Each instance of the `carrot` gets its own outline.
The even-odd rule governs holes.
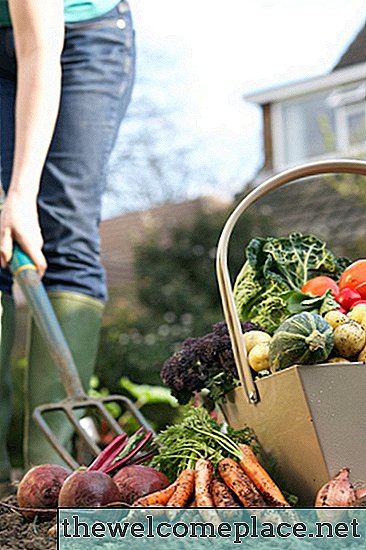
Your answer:
[[[278,507],[291,507],[278,487],[266,471],[260,464],[250,446],[241,443],[240,447],[243,457],[240,461],[240,466],[244,472],[251,480],[264,497],[269,506]]]
[[[214,507],[214,504],[210,490],[211,483],[213,475],[213,471],[212,464],[209,460],[201,458],[197,460],[195,467],[195,491],[196,507]]]
[[[214,503],[217,509],[219,516],[222,521],[234,521],[237,517],[237,513],[236,509],[241,507],[231,490],[229,488],[222,480],[216,478],[212,480],[211,486],[211,490],[213,498]]]
[[[166,504],[168,508],[169,507],[184,508],[188,504],[194,493],[195,471],[192,469],[185,469],[179,476],[174,483],[176,488],[173,494]]]
[[[139,507],[143,508],[153,506],[159,507],[161,506],[165,506],[176,490],[176,481],[166,488],[162,490],[155,492],[145,496],[138,499],[133,503],[133,507]]]
[[[215,510],[211,510],[214,508],[214,504],[210,489],[213,476],[213,469],[211,460],[201,458],[197,460],[195,467],[195,493],[196,507],[200,509],[199,513],[204,521],[212,523],[217,526],[220,522],[220,518]]]
[[[232,493],[226,484],[222,481],[216,478],[211,481],[211,489],[213,500],[215,507],[220,508],[220,507],[225,508],[234,508],[241,507],[235,499]]]
[[[218,470],[222,478],[228,487],[234,492],[245,507],[265,507],[266,504],[263,498],[253,483],[236,462],[229,458],[223,458],[218,465]]]

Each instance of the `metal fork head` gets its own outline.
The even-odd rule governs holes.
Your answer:
[[[123,429],[109,411],[105,404],[112,403],[120,404],[138,423],[148,431],[155,433],[142,414],[137,408],[127,397],[120,395],[110,395],[103,397],[93,398],[73,399],[67,398],[61,402],[46,404],[36,407],[33,413],[33,418],[49,442],[65,463],[73,469],[79,468],[80,464],[60,442],[57,436],[53,431],[46,419],[47,415],[52,412],[59,412],[64,413],[67,419],[74,429],[76,433],[93,457],[97,456],[102,450],[96,442],[87,432],[83,427],[80,420],[80,414],[75,414],[79,411],[87,409],[95,413],[97,418],[105,422],[109,429],[116,435],[123,433]]]

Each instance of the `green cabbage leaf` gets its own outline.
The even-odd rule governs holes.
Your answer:
[[[326,243],[313,235],[303,235],[299,233],[293,233],[286,237],[275,238],[271,237],[252,239],[246,249],[246,260],[235,281],[234,288],[234,297],[240,320],[249,320],[259,325],[272,335],[281,323],[293,313],[293,305],[295,298],[300,310],[323,311],[334,308],[334,302],[329,294],[325,295],[323,300],[312,301],[298,300],[298,294],[305,283],[316,276],[328,276],[337,281],[343,270],[352,262],[345,258],[338,258],[326,247]]]

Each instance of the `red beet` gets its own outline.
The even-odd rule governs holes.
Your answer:
[[[68,477],[64,483],[59,494],[58,505],[61,507],[69,507],[88,508],[101,507],[111,503],[120,501],[120,495],[117,486],[111,478],[103,472],[95,471],[80,470],[75,472]]]
[[[22,510],[22,514],[29,520],[33,519],[36,515],[43,520],[50,519],[54,514],[54,512],[40,512],[36,510],[44,509],[48,510],[57,508],[58,499],[61,488],[64,481],[71,473],[71,469],[55,464],[45,464],[31,468],[24,476],[18,485],[17,494],[17,500],[20,507],[34,509],[34,511],[28,511]]]
[[[113,477],[113,480],[118,487],[121,501],[127,504],[131,504],[139,498],[165,488],[170,484],[168,478],[162,473],[150,467],[142,465],[132,465],[121,468]]]

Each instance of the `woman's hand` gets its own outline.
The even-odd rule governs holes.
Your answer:
[[[8,265],[11,259],[13,250],[13,242],[16,241],[22,249],[30,258],[35,265],[42,278],[47,268],[46,260],[42,252],[43,240],[38,220],[37,205],[35,200],[10,191],[5,201],[0,217],[0,252],[1,266],[4,268]]]

